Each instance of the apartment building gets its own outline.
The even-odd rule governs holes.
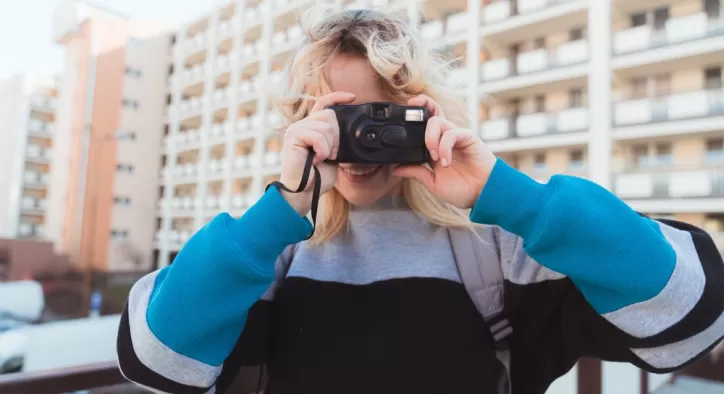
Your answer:
[[[57,252],[68,255],[85,269],[107,272],[146,270],[152,267],[154,222],[161,154],[160,145],[165,123],[165,106],[169,35],[166,27],[161,23],[131,19],[112,11],[82,2],[66,0],[53,11],[53,39],[65,49],[65,60],[58,101],[57,124],[57,142],[53,157],[52,192],[49,199],[48,234],[55,240]]]
[[[57,89],[55,79],[22,74],[0,82],[0,238],[27,238],[42,239],[46,238],[45,228],[47,209],[51,153],[53,148]]]

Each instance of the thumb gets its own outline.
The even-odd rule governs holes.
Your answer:
[[[429,190],[431,191],[434,189],[435,177],[434,172],[430,169],[421,165],[409,165],[405,166],[399,166],[393,169],[392,174],[395,176],[413,179],[419,182]]]

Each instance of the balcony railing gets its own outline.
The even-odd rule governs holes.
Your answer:
[[[127,382],[118,369],[116,362],[108,362],[46,371],[0,375],[0,393],[49,394],[73,392],[111,386]]]
[[[440,39],[444,36],[450,37],[451,36],[466,32],[471,24],[470,17],[469,19],[470,14],[466,12],[460,12],[447,17],[445,21],[437,20],[425,23],[420,28],[422,37],[429,40],[435,40]]]
[[[518,4],[513,8],[514,1],[506,0],[498,0],[492,2],[482,9],[482,21],[485,25],[503,21],[515,16],[529,14],[554,6],[575,1],[573,0],[518,0],[514,2]]]
[[[614,125],[619,126],[690,119],[717,116],[724,116],[724,89],[718,88],[675,93],[662,97],[633,99],[620,102],[614,105]]]
[[[614,178],[614,192],[623,199],[676,199],[724,197],[724,168],[711,168],[709,169],[673,170],[669,169],[658,172],[654,170],[649,171],[641,170],[641,171],[616,174]]]
[[[589,116],[588,108],[584,107],[578,107],[576,108],[571,108],[555,113],[537,113],[521,115],[516,118],[500,118],[487,121],[482,124],[481,129],[481,137],[487,141],[500,140],[514,138],[526,138],[544,135],[580,131],[586,130],[589,125]]]
[[[588,44],[586,40],[579,40],[569,42],[551,50],[543,48],[531,51],[520,53],[515,60],[515,67],[512,67],[513,59],[507,58],[500,58],[487,61],[482,65],[481,73],[483,81],[487,81],[498,80],[512,76],[530,74],[537,72],[584,63],[588,60]]]
[[[658,30],[649,24],[624,30],[614,34],[613,50],[615,55],[621,55],[634,52],[643,51],[706,38],[724,35],[724,18],[711,19],[704,11],[687,16],[671,19],[667,21],[662,29]]]

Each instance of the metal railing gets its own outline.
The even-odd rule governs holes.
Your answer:
[[[0,393],[47,394],[54,394],[71,392],[111,386],[128,382],[121,374],[116,362],[107,362],[46,371],[13,373],[0,376]]]

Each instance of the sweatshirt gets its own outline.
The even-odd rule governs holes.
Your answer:
[[[225,393],[243,369],[263,365],[268,372],[271,394],[369,394],[497,393],[496,384],[502,372],[495,358],[493,338],[462,285],[446,230],[417,217],[401,197],[387,197],[370,207],[352,207],[349,228],[319,247],[301,241],[311,232],[311,222],[294,211],[275,188],[271,188],[239,219],[222,212],[191,237],[170,266],[149,274],[133,285],[118,334],[118,363],[125,377],[141,386],[168,393]],[[499,159],[469,216],[473,222],[520,239],[520,247],[500,252],[503,272],[505,312],[511,327],[511,382],[513,394],[541,394],[582,357],[631,363],[649,372],[664,373],[683,368],[711,350],[724,337],[724,262],[709,234],[691,225],[671,220],[654,220],[634,211],[609,191],[588,180],[558,174],[542,185]]]

